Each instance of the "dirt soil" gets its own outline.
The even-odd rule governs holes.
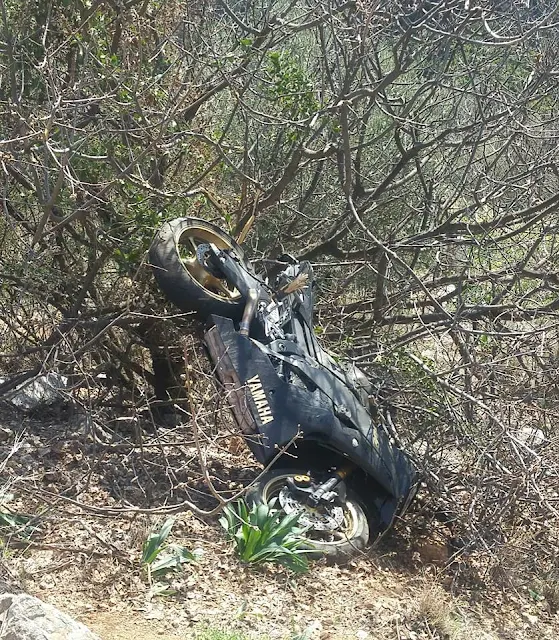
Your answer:
[[[344,639],[435,640],[558,638],[559,626],[553,607],[527,584],[499,587],[478,573],[450,560],[444,538],[432,529],[420,535],[408,525],[417,516],[412,512],[380,543],[345,566],[330,566],[323,560],[313,563],[308,574],[296,575],[275,566],[248,567],[239,562],[215,517],[200,517],[185,507],[178,510],[170,541],[197,552],[199,559],[168,579],[172,595],[156,596],[140,563],[141,548],[150,531],[158,528],[167,516],[161,509],[189,499],[201,509],[211,509],[216,503],[208,493],[190,422],[150,432],[137,419],[93,420],[85,414],[26,416],[5,409],[0,410],[0,469],[3,488],[2,512],[32,515],[28,525],[3,527],[2,580],[61,608],[89,626],[102,640],[194,638],[208,629],[219,629],[256,638],[340,640]],[[259,472],[251,458],[222,424],[203,432],[208,471],[217,490],[227,493],[243,486]]]

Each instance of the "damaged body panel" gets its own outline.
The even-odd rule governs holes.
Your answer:
[[[351,555],[366,546],[373,532],[385,530],[404,512],[415,493],[419,481],[413,463],[396,441],[394,429],[388,430],[390,408],[375,403],[373,383],[354,364],[342,365],[322,347],[313,330],[314,274],[310,262],[299,262],[287,255],[279,256],[274,274],[257,274],[235,241],[215,225],[196,218],[182,218],[165,223],[157,235],[150,253],[155,277],[168,299],[184,311],[196,311],[206,323],[205,342],[239,429],[252,453],[266,469],[247,492],[247,501],[271,503],[289,514],[298,514],[311,547],[336,558]]]

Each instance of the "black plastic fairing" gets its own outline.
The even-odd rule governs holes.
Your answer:
[[[414,490],[416,475],[411,463],[402,451],[392,444],[386,434],[374,425],[363,407],[354,414],[359,422],[355,423],[346,416],[343,421],[335,411],[336,393],[325,393],[321,386],[329,385],[347,400],[348,395],[358,402],[348,388],[341,387],[341,383],[321,368],[313,369],[299,357],[301,371],[311,369],[311,373],[327,381],[312,391],[302,385],[290,384],[279,377],[271,360],[281,354],[266,353],[251,339],[238,334],[231,320],[218,316],[210,316],[210,331],[217,331],[228,360],[245,392],[246,402],[254,420],[255,432],[247,441],[258,461],[267,466],[284,449],[300,442],[315,441],[352,461],[375,481],[393,500],[384,500],[384,521],[395,514],[399,505],[406,502]],[[219,361],[220,355],[215,348],[209,350],[216,366]]]

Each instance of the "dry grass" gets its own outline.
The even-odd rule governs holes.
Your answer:
[[[541,591],[546,601],[550,611],[553,615],[559,611],[559,580],[555,579],[548,579],[543,583]]]
[[[308,575],[295,578],[278,568],[253,570],[238,563],[216,522],[187,511],[178,514],[172,541],[191,550],[202,548],[200,560],[176,575],[173,581],[174,597],[154,599],[140,569],[141,546],[160,516],[157,508],[190,499],[205,508],[211,503],[193,442],[190,422],[153,432],[144,431],[140,445],[115,423],[113,441],[97,442],[70,418],[66,421],[40,419],[0,412],[0,425],[12,436],[0,446],[0,460],[6,457],[1,480],[17,479],[15,495],[9,506],[14,512],[41,514],[39,527],[31,540],[10,539],[6,561],[11,571],[22,577],[24,589],[83,619],[106,640],[192,637],[206,629],[222,628],[245,637],[290,640],[311,628],[322,626],[317,640],[487,640],[496,638],[480,630],[512,629],[514,640],[530,637],[557,638],[555,620],[526,595],[522,601],[506,602],[487,584],[483,584],[483,607],[477,607],[461,581],[460,604],[433,581],[427,586],[425,572],[445,576],[445,569],[433,569],[432,562],[413,551],[417,535],[401,525],[368,555],[361,556],[342,568],[315,562]],[[229,424],[207,422],[205,460],[212,482],[225,493],[249,481],[258,471],[244,452],[231,453]],[[539,618],[537,625],[530,623],[532,636],[521,635],[527,623],[523,611]],[[13,451],[13,440],[25,430],[21,447]],[[125,504],[132,510],[121,513],[105,511]],[[155,509],[155,513],[138,514],[137,508]],[[206,421],[214,416],[208,402]],[[103,626],[110,613],[111,624]],[[70,494],[71,502],[60,498]]]
[[[418,614],[427,627],[430,638],[440,640],[494,640],[495,636],[480,628],[478,622],[469,619],[462,612],[458,602],[437,584],[428,584],[420,593],[418,600]]]
[[[435,584],[426,587],[420,594],[418,600],[418,612],[420,617],[424,619],[425,623],[442,638],[446,640],[466,640],[463,631],[462,626],[456,615],[455,611],[448,595],[441,587]]]

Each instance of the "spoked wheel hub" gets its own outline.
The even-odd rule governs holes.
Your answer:
[[[251,265],[245,257],[243,250],[231,236],[215,225],[202,219],[188,217],[179,218],[165,222],[156,234],[149,251],[149,260],[159,286],[169,301],[185,312],[197,312],[204,320],[213,314],[239,321],[242,316],[246,302],[243,296],[227,279],[218,259],[213,259],[214,247],[225,252],[238,263],[239,267],[251,274]]]
[[[307,496],[296,491],[291,487],[298,475],[307,478],[310,485],[313,476],[306,470],[276,468],[264,473],[247,494],[247,500],[251,503],[261,503],[268,504],[276,500],[276,507],[288,514],[299,514],[298,524],[305,528],[303,535],[306,540],[309,553],[317,552],[317,556],[326,555],[330,560],[341,561],[354,555],[365,547],[369,539],[369,528],[368,521],[360,500],[350,487],[346,487],[345,497],[336,503],[322,502],[315,508],[307,503]],[[324,474],[317,470],[317,477]]]
[[[316,507],[307,504],[305,496],[298,495],[290,488],[288,480],[297,474],[283,471],[270,472],[273,477],[262,485],[262,499],[266,503],[275,498],[286,514],[300,513],[298,523],[306,529],[305,536],[314,548],[320,549],[330,554],[334,548],[343,549],[347,554],[347,545],[353,550],[356,543],[363,547],[363,541],[368,540],[368,529],[367,520],[360,505],[352,498],[345,499],[342,504],[321,503]]]
[[[178,251],[183,265],[197,284],[209,295],[220,300],[231,301],[239,300],[241,295],[238,290],[230,285],[219,271],[211,262],[211,243],[219,249],[234,249],[223,238],[202,227],[191,226],[183,231],[178,240]]]
[[[211,247],[211,243],[200,243],[196,248],[196,258],[201,266],[211,275],[219,279],[223,277],[219,269],[214,266],[211,261],[212,254]]]
[[[289,487],[284,486],[279,493],[278,499],[282,508],[287,514],[296,513],[300,513],[299,522],[302,526],[319,531],[334,531],[343,527],[344,521],[344,511],[342,507],[338,505],[321,505],[315,508],[302,503],[299,497],[293,495]]]

